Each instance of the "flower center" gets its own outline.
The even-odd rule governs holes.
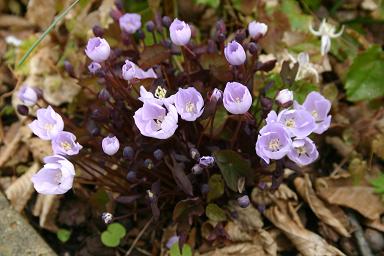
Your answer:
[[[273,138],[275,139],[270,140],[269,145],[270,146],[268,146],[271,151],[274,152],[279,150],[280,148],[280,142],[278,138]]]
[[[167,90],[159,86],[158,86],[155,91],[155,97],[160,98],[158,99],[162,99],[166,97],[165,96],[167,92]]]
[[[61,172],[57,172],[54,178],[54,181],[60,185],[61,184],[62,174]]]
[[[156,119],[154,119],[156,126],[157,131],[161,129],[162,121],[163,123],[164,117],[162,116],[160,116]]]
[[[291,119],[287,119],[285,122],[285,126],[287,126],[289,128],[294,128],[295,126],[295,121],[292,117]]]
[[[193,112],[195,109],[195,104],[191,102],[188,102],[185,107],[185,110],[189,113]]]
[[[47,123],[44,125],[44,129],[48,130],[46,131],[51,131],[53,128],[54,127],[53,124]]]
[[[235,100],[236,103],[241,103],[242,102],[240,98],[238,97],[236,97]]]
[[[314,109],[311,113],[313,117],[317,120],[319,116],[318,115],[317,111],[315,110]]]
[[[72,149],[72,148],[71,144],[66,141],[62,142],[61,141],[60,146],[66,151],[68,151]]]
[[[309,156],[308,154],[307,151],[304,146],[299,147],[295,148],[296,151],[300,158],[302,155],[306,155],[308,158]]]

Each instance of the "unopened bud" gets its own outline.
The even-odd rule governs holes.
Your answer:
[[[17,104],[17,111],[20,115],[25,116],[27,116],[29,114],[29,110],[27,106],[19,104],[18,106]]]
[[[126,159],[131,160],[133,159],[135,154],[134,149],[130,146],[126,146],[125,148],[124,146],[123,153],[123,157]]]
[[[164,152],[160,149],[156,149],[153,153],[154,158],[157,160],[161,160],[164,156]]]
[[[135,171],[128,171],[127,176],[126,174],[126,179],[130,182],[135,182],[137,179],[137,175]]]
[[[212,167],[213,166],[215,161],[214,157],[208,156],[204,156],[199,159],[199,165],[204,168]]]
[[[102,219],[105,224],[109,224],[111,223],[113,219],[113,215],[111,213],[107,212],[103,212],[101,216]]]
[[[155,28],[155,26],[154,22],[150,20],[150,22],[149,20],[146,24],[146,28],[148,32],[153,32]]]
[[[192,168],[191,170],[194,175],[198,175],[202,173],[203,169],[199,164],[195,164]]]
[[[287,89],[284,89],[280,91],[276,97],[276,99],[275,99],[280,106],[285,107],[285,108],[291,106],[293,102],[293,92]]]
[[[240,197],[237,199],[238,203],[241,208],[247,208],[250,204],[250,200],[248,196],[249,195],[245,195],[241,197]]]
[[[104,29],[98,25],[95,25],[92,29],[93,33],[96,37],[100,37],[102,38],[104,34]]]
[[[190,151],[190,155],[192,159],[196,160],[200,158],[200,154],[198,150],[195,148],[191,148]]]
[[[171,25],[172,21],[170,17],[168,16],[163,16],[162,19],[162,23],[164,27],[169,27]]]
[[[144,166],[148,169],[150,169],[148,170],[152,169],[154,165],[152,160],[148,158],[149,159],[145,159],[144,162]]]

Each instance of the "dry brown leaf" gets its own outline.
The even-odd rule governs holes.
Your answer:
[[[246,208],[241,208],[238,204],[238,203],[234,201],[230,201],[228,204],[228,209],[229,207],[230,212],[236,212],[237,216],[234,220],[234,221],[240,225],[243,230],[249,232],[256,231],[263,227],[263,223],[262,218],[258,210],[251,205],[250,205]]]
[[[35,216],[39,217],[39,226],[50,231],[55,232],[59,229],[58,228],[55,223],[55,221],[58,211],[60,201],[59,200],[59,196],[57,195],[46,195],[38,194],[37,200],[34,207],[32,214]]]
[[[371,220],[369,220],[367,219],[364,224],[367,226],[382,232],[384,232],[384,223],[381,222],[381,219]]]
[[[37,25],[42,29],[46,29],[50,24],[52,22],[56,12],[56,5],[55,0],[29,0],[28,3],[26,16],[29,21]]]
[[[33,193],[34,189],[31,180],[32,175],[36,173],[39,169],[40,165],[36,162],[35,161],[31,167],[30,167],[26,173],[21,176],[14,182],[9,186],[5,192],[6,196],[10,200],[11,204],[15,209],[17,211],[21,212]]]
[[[294,184],[298,193],[299,193],[306,203],[308,203],[310,207],[317,217],[323,222],[328,225],[332,227],[341,235],[346,237],[350,237],[350,233],[347,230],[346,226],[344,226],[345,221],[340,221],[334,213],[335,209],[334,208],[332,212],[328,207],[321,199],[319,199],[315,193],[308,175],[305,175],[306,178],[298,177],[294,180]],[[342,212],[342,210],[338,208],[338,210]],[[346,215],[344,219],[346,221]]]
[[[53,151],[52,153],[51,143],[49,141],[41,140],[40,138],[34,137],[32,138],[30,138],[26,143],[33,155],[34,159],[42,161],[44,157],[51,155],[52,155]]]
[[[2,166],[14,155],[18,148],[20,141],[31,136],[31,130],[27,127],[21,127],[22,123],[17,123],[17,129],[11,129],[9,135],[8,132],[4,139],[5,140],[5,144],[0,148],[0,167]],[[11,138],[13,139],[7,139],[7,137]]]
[[[383,203],[378,195],[374,193],[373,187],[363,184],[358,186],[354,186],[351,177],[327,177],[325,178],[320,178],[316,180],[315,185],[316,190],[320,197],[330,204],[334,204],[351,208],[357,211],[365,217],[372,220],[378,219],[383,212],[384,214],[384,207]]]
[[[245,256],[264,256],[267,254],[264,254],[263,249],[261,244],[249,243],[238,243],[240,244],[235,244],[231,245],[205,253],[201,254],[197,253],[194,255],[199,256],[240,256],[238,255]]]
[[[291,202],[285,202],[285,207],[277,206],[272,206],[265,211],[265,216],[277,227],[283,231],[286,236],[290,239],[300,253],[305,256],[332,256],[345,255],[340,251],[336,248],[330,245],[322,238],[316,234],[304,228],[302,224],[298,223],[299,217],[296,212]]]
[[[229,236],[231,241],[234,242],[247,242],[252,241],[252,236],[243,230],[243,228],[236,223],[231,221],[226,224],[225,229],[226,232]]]

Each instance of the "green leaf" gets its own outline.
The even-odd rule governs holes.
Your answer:
[[[310,83],[305,80],[298,80],[300,81],[295,81],[291,89],[293,91],[294,99],[298,101],[299,103],[303,103],[306,97],[310,92],[314,91],[318,91],[318,87],[314,84]]]
[[[63,243],[67,242],[69,240],[71,235],[71,231],[66,229],[59,229],[56,234],[58,239]]]
[[[370,181],[371,184],[374,188],[374,190],[376,193],[384,195],[384,173],[381,173],[379,177]]]
[[[208,182],[209,190],[207,197],[208,202],[209,202],[216,199],[220,197],[224,194],[224,181],[221,175],[219,174],[215,174],[211,176]]]
[[[206,215],[210,220],[218,222],[223,221],[225,221],[227,218],[225,213],[223,209],[221,209],[218,205],[211,203],[207,205],[206,210]]]
[[[187,244],[184,244],[183,247],[182,252],[182,256],[192,256],[192,251],[191,247]]]
[[[195,0],[196,3],[199,4],[207,5],[213,8],[217,8],[220,4],[220,0]]]
[[[238,184],[238,179],[241,177],[247,177],[251,175],[253,170],[250,165],[249,161],[246,160],[240,155],[234,151],[230,150],[222,150],[214,152],[214,156],[217,164],[228,187],[233,191],[237,192]]]
[[[117,237],[119,238],[123,238],[126,234],[126,230],[124,226],[121,224],[116,222],[109,225],[108,226],[107,230],[112,233]]]
[[[111,233],[107,231],[104,231],[101,235],[101,240],[104,245],[108,247],[117,247],[120,243],[120,239],[115,236]]]
[[[382,79],[384,72],[384,54],[380,46],[374,45],[365,52],[357,56],[354,60],[347,74],[346,79],[345,87],[347,92],[347,96],[350,101],[370,100],[379,97],[384,96],[384,88]]]
[[[286,14],[290,22],[292,30],[296,30],[306,32],[308,32],[308,27],[312,20],[312,17],[309,15],[303,14],[299,5],[297,1],[293,0],[284,0],[279,7],[280,10],[285,14]]]
[[[119,223],[113,223],[109,225],[108,224],[107,230],[102,233],[101,236],[101,240],[104,245],[108,247],[116,247],[120,244],[120,240],[126,235],[126,230],[124,226]]]
[[[175,243],[171,246],[169,253],[170,253],[170,256],[182,256],[180,252],[179,243],[177,242]]]

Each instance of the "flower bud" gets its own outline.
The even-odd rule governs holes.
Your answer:
[[[164,27],[169,27],[171,25],[172,21],[170,17],[168,16],[163,16],[162,19],[162,23]]]
[[[157,160],[161,160],[164,156],[164,152],[160,149],[156,149],[153,153],[154,158]]]
[[[107,136],[109,137],[105,137],[102,141],[102,148],[104,153],[111,156],[115,154],[119,149],[120,145],[119,141],[116,136]]]
[[[20,115],[25,116],[27,116],[29,114],[29,110],[27,106],[19,104],[17,106],[17,111]]]
[[[198,150],[195,148],[191,148],[190,151],[190,155],[192,159],[196,160],[200,158],[200,154]]]
[[[113,219],[113,215],[111,213],[107,212],[103,212],[101,216],[102,219],[105,224],[109,224],[111,223]]]
[[[95,73],[101,69],[101,65],[100,64],[96,62],[93,62],[88,65],[88,69],[91,74],[97,74]]]
[[[257,53],[259,49],[259,47],[256,43],[252,42],[251,41],[248,45],[248,49],[251,54],[253,55]]]
[[[166,40],[162,40],[161,42],[164,47],[170,49],[172,46],[172,41],[169,39],[164,39]]]
[[[198,175],[202,173],[203,169],[199,164],[195,164],[192,168],[191,170],[194,175]]]
[[[221,19],[217,21],[216,24],[216,29],[218,33],[225,33],[226,31],[226,27],[225,22]]]
[[[141,15],[140,15],[136,13],[126,13],[119,18],[119,24],[122,31],[128,34],[132,34],[136,32],[141,26]]]
[[[74,78],[76,77],[75,74],[73,66],[68,60],[64,60],[64,68],[66,72],[67,72],[69,76]]]
[[[133,183],[134,182],[137,180],[137,174],[136,172],[131,170],[130,172],[129,170],[126,176],[126,178],[128,181]]]
[[[150,159],[148,158],[144,160],[144,165],[147,169],[151,170],[154,166],[153,161]]]
[[[98,96],[99,99],[103,101],[106,101],[111,97],[107,89],[106,88],[102,88],[99,93]]]
[[[121,11],[117,9],[113,9],[110,11],[110,15],[115,22],[118,22],[119,20],[119,19],[122,15]]]
[[[222,100],[223,95],[223,91],[219,90],[221,89],[215,88],[214,89],[210,97],[210,100],[213,101],[218,102]]]
[[[266,24],[254,21],[253,20],[250,24],[249,22],[248,29],[249,33],[252,38],[258,38],[265,35],[268,29],[268,27]]]
[[[96,62],[102,62],[108,59],[108,58],[110,54],[110,47],[108,43],[105,39],[99,37],[96,37],[92,38],[88,41],[87,46],[85,50],[86,55],[91,59]]]
[[[192,33],[189,25],[183,21],[179,20],[176,18],[172,23],[169,28],[170,32],[170,37],[173,43],[180,46],[182,45],[186,45],[189,41]]]
[[[241,208],[247,208],[250,204],[250,200],[248,196],[249,195],[245,195],[241,197],[240,197],[237,199],[238,203]]]
[[[86,127],[89,133],[93,136],[98,136],[100,133],[100,129],[96,124],[94,120],[90,119],[87,123]]]
[[[135,155],[134,149],[130,146],[126,146],[125,148],[124,146],[123,153],[123,157],[128,160],[133,160]]]
[[[242,45],[235,41],[232,41],[225,47],[224,52],[225,57],[230,64],[233,65],[238,66],[236,65],[241,65],[245,62],[246,58],[246,54]]]
[[[95,25],[92,29],[93,33],[95,36],[96,37],[103,37],[104,33],[104,29],[98,25]]]
[[[172,236],[168,241],[166,244],[166,246],[169,250],[174,244],[179,242],[179,236]]]
[[[287,89],[284,89],[280,91],[279,92],[275,99],[278,103],[280,105],[284,107],[288,107],[292,104],[293,100],[293,92]]]
[[[226,37],[227,36],[223,33],[219,33],[217,36],[217,41],[220,43],[225,41]]]
[[[204,156],[199,159],[199,165],[204,168],[212,167],[214,165],[215,161],[214,157],[208,156]]]
[[[235,39],[236,41],[241,43],[246,37],[246,33],[245,30],[241,30],[243,29],[239,30],[236,32]]]
[[[145,32],[144,34],[143,30],[139,29],[136,31],[137,38],[140,40],[146,39],[145,38]]]
[[[209,191],[209,185],[207,184],[202,184],[200,189],[202,194],[207,194]]]
[[[146,23],[146,28],[148,32],[153,32],[155,28],[155,25],[153,21],[151,20]]]
[[[18,97],[22,103],[23,102],[26,106],[32,106],[36,104],[38,97],[37,93],[35,89],[29,86],[25,85],[23,85],[20,89],[18,95]]]

